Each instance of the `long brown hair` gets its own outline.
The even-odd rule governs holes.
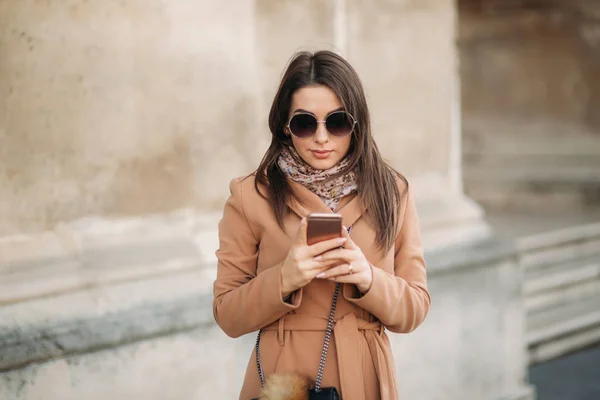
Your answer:
[[[268,196],[263,196],[271,203],[279,225],[283,227],[283,219],[287,210],[287,198],[292,195],[291,187],[286,177],[277,164],[277,160],[284,146],[292,146],[291,140],[284,132],[284,128],[287,123],[293,94],[298,89],[312,85],[324,85],[331,89],[340,99],[345,109],[358,121],[352,134],[351,143],[348,153],[350,162],[345,172],[356,168],[359,200],[376,231],[376,245],[386,251],[393,247],[395,234],[398,230],[401,196],[396,179],[402,179],[408,189],[408,183],[404,177],[392,168],[383,160],[371,134],[370,117],[362,84],[356,72],[346,60],[331,51],[319,51],[313,54],[309,52],[300,52],[294,55],[288,65],[272,104],[269,116],[269,127],[272,134],[272,141],[256,172],[255,188],[260,195],[259,183],[267,188]]]

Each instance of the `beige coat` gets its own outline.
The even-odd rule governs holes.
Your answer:
[[[214,317],[227,336],[236,337],[265,328],[261,338],[261,359],[265,375],[275,372],[294,371],[315,380],[335,286],[334,282],[316,279],[303,288],[293,293],[290,302],[283,301],[281,294],[280,269],[298,229],[301,218],[312,212],[332,212],[319,198],[299,183],[292,182],[294,197],[288,204],[293,212],[285,217],[283,230],[278,226],[271,205],[254,190],[254,177],[233,179],[230,185],[231,195],[225,205],[219,228],[218,272],[214,287]],[[344,400],[397,399],[397,393],[393,360],[389,343],[384,328],[392,332],[407,333],[417,328],[426,317],[430,304],[418,218],[410,190],[403,200],[401,225],[393,249],[383,255],[374,245],[375,231],[365,218],[361,218],[363,211],[356,196],[344,198],[336,211],[342,215],[344,226],[353,226],[351,236],[373,267],[373,281],[370,290],[361,297],[355,285],[343,284],[335,315],[336,323],[325,367],[322,386],[335,386]],[[250,358],[240,396],[243,400],[258,397],[260,382],[253,352]]]

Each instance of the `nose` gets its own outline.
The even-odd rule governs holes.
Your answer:
[[[314,138],[315,142],[320,144],[327,143],[329,140],[329,134],[326,128],[324,121],[323,122],[319,121],[317,125],[317,129],[315,133]]]

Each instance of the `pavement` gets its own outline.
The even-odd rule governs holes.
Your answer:
[[[566,356],[532,366],[529,371],[529,380],[537,388],[537,400],[600,400],[600,343],[599,345]]]

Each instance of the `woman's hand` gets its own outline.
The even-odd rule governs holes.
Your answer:
[[[373,275],[371,266],[359,247],[354,243],[346,233],[345,236],[347,240],[343,248],[331,250],[315,258],[316,261],[326,262],[343,263],[316,275],[316,278],[325,279],[329,279],[336,282],[345,283],[351,283],[356,285],[361,293],[365,293],[370,289],[373,279]]]
[[[293,244],[282,266],[281,270],[282,296],[285,298],[294,291],[305,286],[309,283],[320,273],[339,263],[339,260],[321,260],[315,259],[318,255],[336,248],[338,248],[348,241],[347,237],[337,238],[317,243],[310,246],[307,243],[307,222],[305,218],[301,222],[299,229]]]

